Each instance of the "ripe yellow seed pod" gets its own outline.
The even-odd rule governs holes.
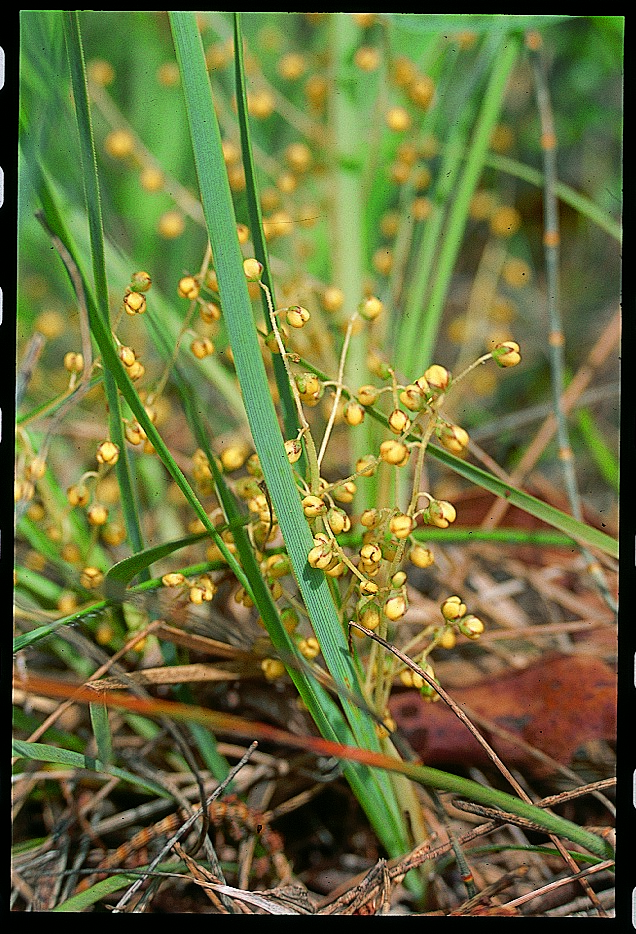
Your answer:
[[[68,487],[67,492],[67,500],[72,507],[83,507],[88,504],[90,496],[88,488],[82,484],[75,484]]]
[[[424,378],[430,389],[437,393],[444,392],[449,388],[451,381],[451,373],[444,367],[437,364],[433,364],[424,372]]]
[[[420,674],[414,671],[409,668],[402,671],[399,676],[403,686],[415,688],[419,690],[423,687],[426,682],[425,681]]]
[[[314,495],[308,495],[303,498],[302,503],[304,513],[307,518],[314,518],[325,513],[328,509],[322,499]]]
[[[70,351],[65,354],[63,363],[66,370],[72,373],[80,373],[84,368],[84,356],[80,353]]]
[[[362,546],[360,550],[360,557],[365,562],[373,564],[379,564],[382,559],[382,550],[379,544],[373,541],[372,543],[368,543]]]
[[[413,521],[412,517],[405,514],[399,514],[392,517],[389,524],[390,531],[397,539],[407,539],[413,528]]]
[[[191,344],[191,351],[197,359],[203,359],[215,352],[215,348],[213,343],[209,337],[198,337]]]
[[[285,450],[287,455],[288,461],[292,464],[296,463],[300,458],[302,454],[302,443],[297,439],[293,439],[285,441]]]
[[[294,305],[289,307],[286,311],[286,319],[288,324],[292,327],[299,329],[303,327],[310,320],[310,314],[308,310],[303,307],[298,305]]]
[[[90,524],[94,526],[104,526],[108,519],[108,510],[103,504],[96,503],[91,506],[87,512],[87,517]]]
[[[377,466],[375,460],[371,455],[368,455],[356,461],[356,472],[365,477],[373,476],[375,474]]]
[[[401,434],[409,430],[411,426],[411,422],[407,415],[400,409],[394,409],[390,414],[388,420],[388,426],[391,431],[396,434]]]
[[[417,567],[422,568],[426,568],[430,566],[434,563],[434,557],[432,551],[421,544],[416,544],[410,549],[409,556],[409,560]]]
[[[200,286],[195,277],[189,275],[181,278],[178,284],[177,290],[180,297],[189,299],[190,300],[196,299],[200,293]]]
[[[147,306],[145,297],[141,292],[131,291],[124,296],[123,303],[125,311],[129,316],[133,316],[145,313]]]
[[[80,577],[80,582],[83,587],[90,590],[98,588],[102,583],[104,576],[103,572],[94,566],[87,566],[82,571]]]
[[[380,587],[374,582],[369,580],[365,580],[360,582],[359,587],[359,591],[361,595],[366,596],[372,596],[378,593]]]
[[[450,452],[458,456],[464,453],[469,445],[470,439],[468,434],[464,429],[459,426],[445,423],[439,423],[437,429],[437,434],[443,447]]]
[[[235,444],[225,449],[220,455],[220,459],[223,467],[226,472],[230,472],[240,469],[244,464],[249,454],[249,448],[243,444]]]
[[[185,581],[185,577],[182,573],[178,572],[170,572],[162,576],[162,584],[166,587],[174,587],[181,586]]]
[[[248,258],[244,260],[243,265],[244,273],[248,281],[260,281],[264,270],[262,265],[256,258]]]
[[[483,634],[485,627],[483,621],[472,614],[468,614],[463,618],[459,624],[460,631],[470,639],[478,639]]]
[[[373,321],[382,313],[384,306],[380,299],[373,295],[366,298],[358,307],[359,314],[367,321]]]
[[[104,464],[110,466],[116,465],[119,455],[119,447],[113,442],[109,440],[106,440],[99,445],[96,454],[96,459],[99,464]]]
[[[375,387],[371,385],[364,385],[359,388],[357,392],[357,398],[359,403],[364,406],[369,406],[374,404],[377,400],[380,391]]]
[[[327,513],[327,520],[332,531],[336,535],[349,531],[351,528],[351,521],[348,515],[341,509],[332,506]]]
[[[392,439],[381,443],[380,448],[380,458],[387,463],[399,467],[405,466],[409,458],[409,451],[405,444],[401,442]]]
[[[391,579],[391,587],[397,590],[404,586],[407,580],[407,575],[403,570],[399,570],[393,575]]]
[[[456,518],[456,511],[452,504],[446,501],[440,500],[432,500],[424,515],[426,522],[439,528],[447,528]]]
[[[498,343],[492,352],[492,356],[499,367],[506,368],[517,365],[521,360],[519,344],[511,340]]]
[[[365,413],[364,407],[359,403],[349,401],[344,408],[343,416],[346,422],[351,426],[356,426],[362,423]]]
[[[304,657],[309,660],[312,660],[320,654],[320,647],[317,639],[313,636],[301,640],[298,644],[299,650]]]
[[[337,501],[343,503],[351,503],[353,500],[357,489],[356,484],[352,481],[346,481],[335,486],[332,492],[333,498]]]
[[[420,387],[415,383],[406,386],[400,394],[400,401],[408,410],[416,412],[421,410],[425,403],[425,395]]]
[[[447,598],[441,605],[441,611],[444,618],[450,622],[456,621],[466,615],[466,606],[461,600],[459,596],[454,595]]]
[[[261,661],[261,669],[265,677],[269,681],[274,681],[281,677],[285,674],[285,665],[278,659],[266,658]]]
[[[455,632],[452,628],[448,627],[442,633],[439,639],[438,645],[442,648],[449,650],[455,647],[457,641]]]
[[[400,594],[388,598],[384,604],[383,611],[385,616],[392,621],[396,621],[400,619],[405,615],[407,608],[407,603],[405,597]]]

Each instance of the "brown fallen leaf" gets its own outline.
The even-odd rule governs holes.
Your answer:
[[[470,718],[471,712],[490,721],[499,728],[544,753],[559,764],[570,766],[577,750],[592,740],[614,741],[616,733],[616,677],[614,671],[598,657],[586,655],[552,655],[521,670],[489,678],[464,688],[454,688],[450,693]],[[431,704],[424,701],[417,691],[411,690],[393,695],[390,704],[391,714],[402,733],[426,765],[484,766],[488,761],[483,749],[444,703]],[[530,754],[527,749],[475,724],[508,767],[514,767],[536,777],[543,777],[551,771],[548,765]]]

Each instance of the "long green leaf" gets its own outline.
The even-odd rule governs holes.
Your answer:
[[[145,778],[140,777],[128,771],[105,763],[95,758],[70,750],[39,743],[28,742],[15,739],[13,743],[13,755],[19,758],[59,764],[72,768],[89,770],[113,776],[136,786],[147,792],[166,798],[172,797],[164,787]]]
[[[104,329],[109,330],[109,305],[100,192],[84,59],[78,11],[66,11],[65,30],[79,136],[90,237],[96,302],[95,310],[100,316]],[[108,404],[110,438],[118,446],[120,454],[116,466],[116,474],[120,489],[120,497],[126,530],[133,550],[137,551],[143,547],[143,541],[132,474],[124,435],[119,396],[114,375],[107,368],[104,374],[104,383]]]
[[[237,234],[231,195],[222,153],[220,134],[212,101],[201,43],[193,13],[185,11],[170,11],[170,19],[181,74],[202,201],[217,273],[223,311],[248,419],[263,472],[300,589],[327,665],[337,683],[342,683],[350,692],[357,689],[356,674],[325,577],[307,564],[307,555],[314,542],[301,507],[299,494],[286,454],[269,386],[250,304]],[[407,843],[390,783],[357,769],[348,768],[348,775],[376,830],[391,853],[403,851]],[[372,720],[350,702],[343,703],[357,742],[373,749],[380,748]],[[304,683],[301,692],[321,730],[333,736],[333,727],[325,722],[324,712],[316,704],[315,689]],[[298,672],[289,671],[292,678],[301,683]]]

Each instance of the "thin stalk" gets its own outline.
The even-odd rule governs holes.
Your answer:
[[[543,235],[549,328],[548,338],[551,380],[559,459],[561,463],[565,487],[573,517],[581,522],[583,513],[566,416],[562,398],[565,385],[565,338],[561,317],[560,284],[560,234],[557,199],[555,189],[557,174],[557,139],[541,47],[541,41],[536,33],[531,38],[538,40],[538,44],[528,41],[531,53],[536,96],[541,128],[541,145],[543,158],[544,192],[544,231]],[[608,605],[616,612],[616,602],[610,593],[599,565],[594,556],[582,545],[581,550],[587,562],[589,571]]]

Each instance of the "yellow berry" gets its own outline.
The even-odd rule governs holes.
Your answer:
[[[408,410],[416,412],[420,411],[424,405],[426,400],[425,395],[420,387],[415,383],[406,386],[400,394],[400,401]]]

